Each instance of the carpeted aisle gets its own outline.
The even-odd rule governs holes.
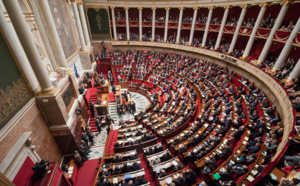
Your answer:
[[[115,98],[114,93],[112,92],[110,93],[109,94],[109,102],[115,102],[116,101]]]
[[[73,185],[78,186],[93,186],[97,172],[98,171],[94,169],[98,167],[98,159],[92,159],[94,160],[89,160],[84,162],[84,166],[80,168],[78,172],[78,176],[75,184]]]
[[[106,149],[106,152],[108,148],[108,152],[108,153],[105,154],[114,154],[114,146],[115,142],[117,139],[118,130],[113,130],[109,133],[111,133],[110,136],[108,143],[108,145]]]

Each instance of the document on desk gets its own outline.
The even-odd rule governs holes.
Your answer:
[[[160,173],[160,172],[162,168],[161,164],[159,167],[158,165],[155,169],[156,173]]]
[[[247,180],[250,182],[252,182],[254,179],[251,175],[247,177]]]
[[[172,178],[171,177],[167,177],[165,180],[165,181],[167,184],[171,184],[172,180]]]
[[[120,178],[116,177],[114,178],[113,179],[113,184],[117,184],[118,183],[118,179]]]
[[[176,166],[179,164],[174,160],[173,159],[172,163],[175,167]]]
[[[255,169],[254,168],[251,172],[254,176],[259,172]]]

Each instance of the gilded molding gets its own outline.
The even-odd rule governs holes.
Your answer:
[[[150,8],[153,10],[154,10],[158,9],[155,7]]]
[[[268,2],[264,3],[262,3],[258,6],[263,7],[268,7],[272,4]]]
[[[142,7],[138,7],[139,10],[142,10],[144,8]]]
[[[216,8],[213,6],[208,7],[209,10],[212,10]]]
[[[283,0],[280,4],[283,6],[288,6],[294,3],[294,0]]]
[[[193,10],[198,10],[200,8],[198,7],[193,7]]]
[[[250,7],[252,5],[248,4],[244,4],[244,5],[239,6],[244,9],[246,9]]]
[[[116,8],[113,6],[111,6],[110,9],[114,10]]]
[[[170,10],[170,8],[168,7],[166,7],[165,10]]]
[[[184,10],[184,7],[179,7],[179,10]]]
[[[19,78],[16,83],[15,81],[12,86],[8,86],[5,90],[0,90],[0,129],[2,129],[9,120],[32,98],[32,95],[22,77],[19,77]]]
[[[229,5],[226,6],[224,6],[224,9],[231,9],[233,7]]]
[[[128,7],[124,7],[125,10],[128,10],[130,8]]]

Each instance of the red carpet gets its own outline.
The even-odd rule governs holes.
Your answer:
[[[78,172],[78,176],[75,184],[73,185],[78,186],[93,186],[96,176],[97,172],[98,171],[93,169],[98,167],[98,159],[92,159],[94,160],[89,160],[84,162],[84,166],[80,168]]]
[[[113,91],[112,93],[109,93],[109,102],[115,102],[116,101],[115,98]]]
[[[114,146],[115,142],[117,139],[118,130],[115,130],[111,131],[110,139],[108,140],[110,140],[108,144],[110,145],[108,147],[110,148],[107,148],[108,152],[108,154],[114,154]]]

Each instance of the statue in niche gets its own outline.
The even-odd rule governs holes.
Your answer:
[[[101,20],[102,22],[102,19],[100,15],[98,13],[96,17],[97,24],[99,31],[101,31],[102,25]]]

